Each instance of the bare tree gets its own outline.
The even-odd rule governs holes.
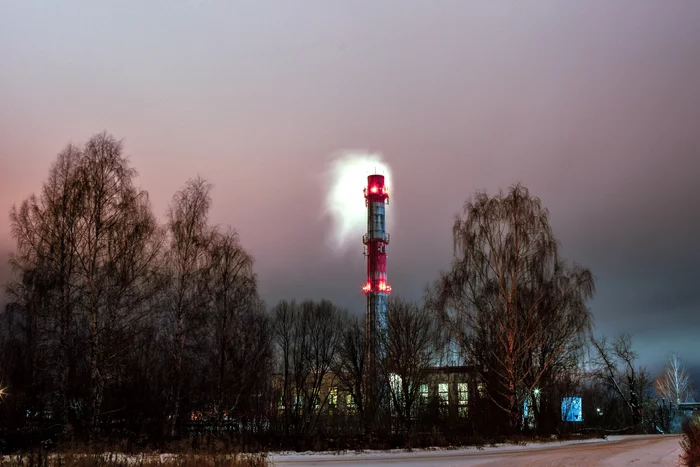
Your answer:
[[[77,174],[82,150],[70,144],[59,155],[51,167],[48,178],[43,184],[41,196],[32,195],[11,211],[10,216],[12,231],[17,247],[10,262],[19,279],[9,282],[7,291],[17,310],[23,312],[31,358],[27,369],[35,381],[38,372],[46,374],[56,383],[58,397],[56,413],[61,424],[68,421],[68,375],[75,366],[75,360],[71,358],[75,344],[69,332],[75,321],[78,288],[75,275],[77,260],[74,246],[80,195]]]
[[[62,424],[68,420],[69,391],[76,407],[86,407],[85,418],[91,433],[98,429],[105,387],[113,383],[125,354],[133,324],[145,314],[144,302],[150,295],[155,261],[159,254],[158,229],[150,208],[147,193],[134,187],[133,180],[136,174],[122,154],[122,144],[105,132],[91,137],[83,149],[70,145],[60,154],[51,169],[40,198],[32,196],[10,214],[18,247],[12,263],[22,278],[10,285],[9,293],[32,317],[27,321],[41,344],[45,368],[36,368],[56,383],[59,402],[54,407]],[[69,389],[69,374],[74,381],[86,377],[88,383]],[[80,400],[87,395],[86,405]]]
[[[333,370],[344,390],[348,392],[354,402],[359,418],[366,427],[367,416],[365,408],[366,379],[364,377],[366,369],[365,362],[366,355],[365,348],[365,333],[363,321],[357,317],[352,317],[341,332],[337,358],[334,363]]]
[[[642,419],[643,408],[648,398],[648,393],[651,386],[651,381],[648,373],[645,368],[637,366],[636,362],[638,355],[633,349],[632,337],[628,334],[622,334],[610,343],[605,337],[598,339],[592,338],[591,341],[596,357],[592,362],[596,371],[598,379],[604,382],[607,387],[622,401],[627,408],[634,428],[639,429]]]
[[[582,338],[589,329],[591,321],[585,302],[593,293],[593,280],[590,271],[576,266],[570,269],[559,259],[557,243],[549,223],[549,214],[538,198],[530,196],[526,188],[519,184],[511,187],[507,195],[502,192],[492,198],[482,192],[465,204],[464,217],[458,216],[453,226],[454,258],[451,270],[442,275],[432,301],[442,320],[456,336],[471,361],[482,374],[487,370],[491,379],[488,389],[492,401],[508,415],[512,430],[519,425],[524,401],[528,399],[546,372],[554,367],[560,359],[570,357],[571,349],[580,348]]]
[[[534,369],[528,373],[524,380],[526,388],[536,388],[537,395],[531,392],[529,402],[529,411],[533,416],[538,428],[546,428],[545,421],[546,415],[552,422],[559,409],[558,399],[553,400],[549,396],[565,387],[570,387],[576,378],[585,355],[588,334],[592,327],[592,318],[586,304],[586,299],[590,297],[593,291],[593,279],[589,271],[577,265],[572,268],[567,268],[560,262],[554,264],[554,270],[550,276],[534,282],[532,287],[525,290],[522,295],[521,303],[528,307],[535,303],[534,318],[538,323],[537,337],[530,349],[526,352],[525,367]]]
[[[251,391],[266,375],[271,355],[271,331],[268,319],[264,311],[264,306],[258,298],[256,278],[253,272],[253,258],[243,248],[235,231],[230,231],[225,234],[215,233],[210,246],[211,273],[208,288],[211,311],[208,318],[213,353],[215,392],[213,399],[214,409],[221,425],[225,414],[232,418],[241,404],[241,400],[251,395]]]
[[[170,380],[171,384],[169,396],[169,431],[171,436],[175,435],[179,421],[186,354],[197,340],[205,323],[204,311],[207,301],[206,289],[210,265],[208,258],[208,250],[212,236],[212,231],[208,225],[208,214],[211,204],[210,191],[212,186],[201,177],[188,180],[183,188],[174,195],[168,214],[169,245],[166,254],[166,268],[170,283],[165,295],[172,363]]]
[[[404,301],[393,296],[388,303],[387,312],[387,335],[385,339],[385,357],[382,363],[385,371],[389,376],[391,402],[401,425],[408,431],[420,396],[420,384],[425,381],[426,374],[425,370],[434,364],[435,360],[441,353],[443,345],[434,315],[427,309]]]
[[[334,376],[331,381],[326,381],[326,377],[331,376],[331,369],[337,356],[340,345],[340,340],[342,335],[341,330],[346,321],[347,313],[341,310],[328,300],[323,300],[317,303],[306,303],[302,304],[304,314],[309,326],[309,378],[307,378],[305,391],[306,399],[306,412],[308,416],[308,431],[313,431],[317,424],[323,408],[327,402],[327,394],[323,392],[328,386],[334,384]]]
[[[280,302],[276,308],[276,341],[281,353],[284,378],[283,398],[285,405],[286,430],[292,429],[299,434],[311,433],[315,428],[327,398],[323,391],[328,382],[326,378],[330,376],[340,347],[344,314],[329,301],[316,302],[308,300],[298,305],[294,303]]]
[[[242,247],[234,231],[222,234],[207,225],[210,185],[200,178],[189,181],[175,196],[168,213],[167,250],[162,254],[167,232],[156,224],[146,192],[134,186],[135,172],[123,154],[123,145],[105,132],[92,137],[83,148],[69,145],[59,154],[38,196],[32,195],[11,211],[12,233],[18,245],[11,260],[15,275],[8,288],[10,303],[0,322],[2,376],[12,380],[16,419],[37,429],[72,426],[75,434],[95,437],[106,424],[117,429],[122,424],[162,436],[166,419],[167,433],[175,433],[185,396],[193,406],[212,402],[219,414],[247,416],[253,410],[260,411],[269,380],[271,324],[258,294],[250,256]],[[310,320],[310,330],[319,331],[308,343],[325,335]],[[18,398],[19,390],[28,397]]]
[[[665,366],[663,374],[655,379],[654,383],[654,387],[658,395],[671,402],[678,404],[682,402],[692,401],[693,395],[693,389],[690,377],[682,362],[676,353],[672,353]]]
[[[110,383],[113,376],[110,372],[117,366],[128,341],[123,333],[146,314],[143,306],[151,291],[149,285],[154,276],[155,265],[159,254],[159,243],[156,236],[157,224],[151,211],[147,193],[134,187],[133,182],[136,173],[123,155],[122,143],[104,132],[91,138],[84,148],[78,170],[78,184],[82,190],[74,246],[77,256],[76,270],[79,280],[81,298],[80,302],[81,318],[87,332],[84,338],[88,345],[90,384],[90,427],[97,430],[105,386]]]
[[[293,338],[292,327],[296,318],[297,306],[294,301],[290,302],[282,300],[275,307],[273,312],[274,316],[273,326],[274,332],[274,340],[278,349],[278,359],[281,363],[282,379],[282,404],[284,408],[284,429],[287,435],[291,429],[293,413],[292,407],[295,403],[294,396],[292,389],[292,368]]]

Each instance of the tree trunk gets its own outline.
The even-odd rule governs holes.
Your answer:
[[[94,304],[91,311],[91,341],[90,364],[90,380],[91,418],[90,423],[91,429],[91,437],[99,434],[99,417],[101,409],[102,397],[102,376],[100,372],[99,361],[99,342],[97,312],[96,307]]]

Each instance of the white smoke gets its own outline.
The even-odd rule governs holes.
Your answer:
[[[332,218],[332,234],[329,238],[329,246],[340,252],[346,251],[348,247],[361,248],[361,239],[366,230],[367,222],[367,213],[364,200],[363,189],[367,186],[367,176],[377,173],[385,176],[385,184],[388,188],[390,195],[393,195],[390,168],[380,153],[371,153],[359,150],[344,150],[332,155],[330,166],[325,175],[326,193],[325,213]],[[387,217],[388,229],[391,224],[392,216],[388,213]]]

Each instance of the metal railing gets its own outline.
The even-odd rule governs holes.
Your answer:
[[[362,240],[363,244],[367,244],[369,241],[378,239],[383,241],[384,243],[389,244],[390,239],[390,235],[386,232],[382,233],[378,233],[375,231],[376,232],[371,232],[363,235]]]

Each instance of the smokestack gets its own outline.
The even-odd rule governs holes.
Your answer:
[[[367,262],[367,280],[363,290],[367,297],[366,324],[366,361],[368,365],[368,373],[370,393],[375,388],[376,372],[378,365],[380,336],[386,333],[386,323],[387,301],[391,288],[387,281],[386,247],[389,242],[389,236],[386,232],[385,207],[388,203],[388,189],[385,185],[384,175],[373,174],[368,176],[368,186],[364,189],[365,203],[367,207],[367,232],[363,237]]]

